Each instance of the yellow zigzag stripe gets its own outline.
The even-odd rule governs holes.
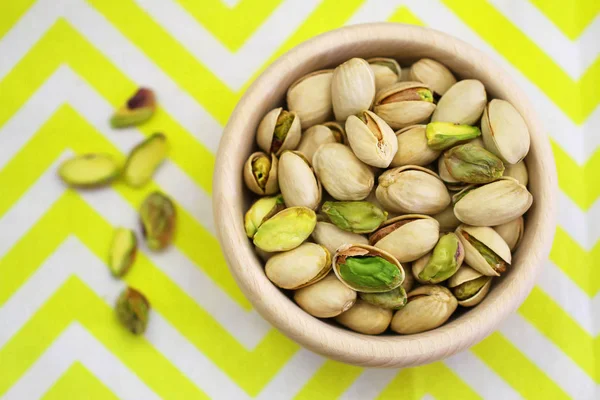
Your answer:
[[[600,2],[596,0],[570,0],[568,3],[563,0],[529,0],[542,12],[567,36],[574,41],[588,26],[600,12]]]
[[[329,360],[324,363],[296,396],[294,400],[300,400],[329,399],[339,398],[344,391],[357,379],[363,369],[359,367],[341,363],[333,360]]]
[[[80,363],[77,362],[72,365],[48,391],[43,396],[42,400],[60,400],[80,398],[84,398],[87,400],[118,400],[118,397],[97,378]]]
[[[5,2],[2,6],[2,14],[0,17],[0,38],[2,38],[10,29],[25,13],[31,6],[36,0],[21,0],[19,1],[15,1]]]
[[[153,308],[205,355],[251,395],[256,395],[283,366],[298,349],[297,345],[272,328],[255,349],[250,351],[238,343],[213,317],[186,294],[146,257],[144,253],[139,251],[134,266],[125,278],[127,283],[142,290],[147,296]],[[67,191],[38,222],[10,251],[0,262],[0,298],[5,299],[13,295],[28,277],[36,271],[47,257],[68,237],[74,235],[100,259],[105,258],[114,229],[73,191]],[[129,342],[123,342],[123,338],[116,338],[114,344],[126,348]],[[108,322],[99,320],[94,324],[115,326],[115,319]],[[12,362],[0,364],[12,366]]]

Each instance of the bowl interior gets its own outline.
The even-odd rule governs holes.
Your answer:
[[[215,169],[213,200],[216,223],[223,251],[232,272],[241,288],[260,313],[276,327],[293,339],[312,350],[341,361],[368,366],[405,366],[421,364],[448,356],[468,347],[489,334],[506,315],[515,310],[532,288],[536,275],[548,253],[554,229],[555,170],[551,150],[544,131],[525,95],[512,81],[509,76],[486,56],[460,40],[430,29],[396,24],[381,23],[361,25],[340,29],[317,37],[288,52],[267,69],[248,90],[234,111],[222,137]],[[489,98],[500,98],[511,102],[525,118],[531,134],[531,149],[526,159],[529,172],[529,189],[534,197],[534,204],[528,213],[524,237],[508,273],[495,283],[489,294],[481,304],[432,331],[407,336],[387,335],[374,337],[355,333],[317,319],[304,312],[265,277],[262,264],[244,233],[243,216],[253,198],[244,187],[241,173],[243,163],[256,148],[255,131],[262,117],[273,108],[284,105],[287,88],[297,79],[312,71],[334,67],[352,57],[370,58],[376,56],[393,57],[404,67],[423,57],[433,58],[448,66],[459,79],[472,78],[484,82]]]

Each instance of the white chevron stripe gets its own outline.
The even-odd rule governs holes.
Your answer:
[[[131,371],[125,366],[92,335],[77,323],[71,323],[44,353],[2,397],[6,400],[17,400],[41,398],[66,371],[74,362],[79,362],[115,394],[119,399],[160,399],[157,395],[151,390]],[[81,395],[81,393],[73,394],[74,396]]]
[[[398,369],[390,369],[366,368],[345,392],[340,396],[340,400],[364,400],[375,399],[391,382],[395,378],[399,371]]]

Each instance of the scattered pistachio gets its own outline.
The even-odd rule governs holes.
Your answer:
[[[155,133],[142,142],[135,146],[130,153],[124,168],[123,174],[123,178],[126,183],[133,187],[141,187],[150,181],[155,171],[165,158],[168,150],[167,141],[165,135],[161,133]]]
[[[116,312],[118,320],[133,334],[140,335],[144,333],[148,323],[150,308],[150,303],[142,293],[135,289],[128,287],[122,292],[117,301],[116,306]]]
[[[172,241],[175,233],[176,219],[176,213],[175,206],[169,197],[159,192],[153,192],[143,202],[140,209],[140,218],[143,235],[149,248],[153,250],[161,250],[167,247]]]
[[[120,128],[139,125],[151,118],[156,108],[156,100],[153,90],[146,88],[139,88],[136,92],[127,102],[127,103],[117,110],[110,121],[113,128]]]
[[[121,277],[126,274],[134,262],[137,250],[137,238],[134,231],[121,227],[115,230],[109,254],[108,264],[112,274],[117,277]]]
[[[98,187],[108,184],[120,175],[120,167],[111,155],[105,154],[83,154],[70,159],[62,163],[58,171],[60,177],[67,185],[75,187]]]

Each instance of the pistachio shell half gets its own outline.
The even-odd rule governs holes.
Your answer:
[[[397,62],[397,61],[391,58],[376,57],[365,60],[369,63],[375,77],[376,91],[378,91],[389,86],[390,86],[399,81],[401,73],[401,68]]]
[[[444,162],[449,173],[452,177],[462,182],[469,183],[489,183],[501,177],[504,172],[505,167],[502,161],[492,153],[479,146],[468,144],[464,144],[452,148],[446,151],[443,156]]]
[[[342,325],[357,332],[372,335],[376,335],[384,332],[390,324],[392,317],[392,310],[381,308],[364,301],[358,299],[354,305],[349,309],[336,317],[335,320]]]
[[[383,168],[387,168],[391,162],[398,148],[397,139],[392,129],[380,118],[375,114],[369,111],[361,111],[357,116],[352,115],[347,118],[345,125],[345,129],[350,146],[357,157],[366,164],[376,167]]]
[[[501,236],[493,229],[489,227],[479,227],[462,225],[457,228],[456,233],[463,245],[465,253],[465,262],[474,269],[487,276],[497,276],[506,271],[507,266],[511,263],[511,253],[509,247]]]
[[[345,244],[368,244],[368,239],[361,235],[345,231],[328,222],[318,221],[312,235],[312,237],[316,243],[323,245],[333,255],[339,247]]]
[[[515,164],[524,159],[528,152],[530,147],[530,139],[528,127],[520,113],[509,102],[498,99],[494,99],[490,101],[485,109],[481,123],[482,131],[482,135],[486,148],[499,157],[505,162],[509,164]]]
[[[256,232],[263,222],[264,222],[274,215],[285,208],[283,198],[281,195],[261,198],[254,202],[245,214],[244,225],[246,233],[249,238],[253,238]]]
[[[428,145],[431,149],[439,151],[447,149],[455,145],[475,138],[481,135],[480,129],[474,126],[457,124],[446,122],[430,122],[426,128],[426,133]]]
[[[441,152],[432,149],[427,145],[426,129],[426,125],[412,125],[396,132],[397,144],[398,149],[390,165],[396,167],[410,165],[426,166],[438,158]]]
[[[243,175],[246,186],[253,192],[259,195],[269,195],[277,193],[279,190],[279,186],[277,177],[278,165],[278,159],[274,154],[268,155],[262,152],[256,152],[251,154],[244,165]]]
[[[278,156],[285,150],[294,150],[297,146],[301,138],[301,126],[300,119],[295,112],[287,111],[280,107],[272,110],[264,116],[258,127],[256,138],[258,146],[266,153],[273,153]]]
[[[426,83],[437,95],[444,95],[449,88],[456,83],[456,79],[450,70],[442,64],[434,60],[426,58],[423,58],[412,65],[410,69],[410,74],[411,80]]]
[[[458,269],[462,264],[465,255],[463,246],[455,233],[447,233],[441,237],[430,255],[426,255],[427,259],[422,268],[415,268],[415,265],[419,265],[418,259],[413,265],[413,274],[419,282],[434,284],[439,283],[451,277]]]
[[[487,97],[484,85],[480,81],[472,79],[466,79],[458,82],[449,88],[439,101],[437,107],[432,116],[432,121],[449,122],[459,124],[472,125],[476,123],[482,115],[487,101]]]
[[[402,307],[406,304],[407,298],[406,292],[402,285],[387,292],[375,293],[368,293],[358,292],[359,298],[375,306],[380,307],[385,309],[396,310]],[[391,314],[390,317],[391,320]]]
[[[457,272],[456,274],[452,276],[448,282],[448,286],[458,301],[458,304],[464,307],[472,307],[480,303],[485,297],[489,291],[493,277],[482,275],[482,274],[466,265],[463,265]]]
[[[316,215],[313,210],[305,207],[290,207],[281,211],[260,225],[254,237],[253,243],[262,250],[268,252],[286,251],[297,247],[308,238],[314,229],[316,222]]]
[[[528,185],[528,171],[526,165],[524,161],[521,161],[515,164],[507,164],[505,167],[504,176],[511,177],[517,180],[521,185],[526,186]]]
[[[304,76],[292,84],[287,91],[287,102],[289,110],[297,113],[300,120],[302,129],[306,129],[316,124],[319,124],[331,118],[333,114],[331,94],[331,83],[333,75],[333,69],[316,71]]]
[[[457,300],[447,288],[435,285],[426,285],[419,287],[408,293],[408,297],[407,304],[395,313],[392,319],[391,325],[391,329],[396,332],[402,334],[410,334],[422,332],[436,328],[440,326],[448,320],[457,307]]]
[[[433,95],[430,89],[426,84],[419,82],[399,82],[389,87],[385,88],[378,92],[375,98],[374,112],[386,122],[393,130],[420,123],[428,118],[437,107],[433,102]]]
[[[335,68],[332,79],[331,88],[333,108],[336,120],[340,121],[344,121],[351,115],[357,114],[361,111],[370,109],[374,99],[375,93],[375,78],[372,70],[370,66],[364,59],[358,58],[352,58]]]
[[[377,229],[387,218],[387,213],[372,203],[365,201],[342,201],[338,202],[328,201],[322,205],[321,210],[334,225],[346,231],[356,233],[370,233]]]
[[[357,298],[356,292],[345,285],[333,274],[329,273],[325,278],[294,292],[294,300],[303,310],[312,315],[319,318],[328,318],[335,317],[353,306]]]
[[[494,229],[505,241],[509,247],[512,252],[517,248],[521,241],[523,237],[524,231],[524,220],[522,216],[501,225],[495,226]]]
[[[299,247],[285,252],[279,253],[269,258],[265,266],[265,272],[268,278],[277,286],[284,289],[298,289],[323,279],[331,271],[331,256],[328,250],[323,246],[312,243],[303,243]]]
[[[283,196],[286,206],[290,207],[295,206],[302,206],[315,210],[319,205],[321,200],[322,192],[321,186],[315,175],[315,174],[308,161],[301,152],[293,151],[285,151],[280,155],[278,170],[278,177],[279,187]]]
[[[315,125],[307,129],[302,135],[301,141],[298,146],[297,151],[303,154],[312,165],[312,159],[316,151],[321,145],[329,143],[343,143],[345,140],[345,136],[341,135],[343,131],[345,135],[345,131],[341,128],[341,132],[337,130],[332,126],[323,125],[319,124],[320,125]]]

